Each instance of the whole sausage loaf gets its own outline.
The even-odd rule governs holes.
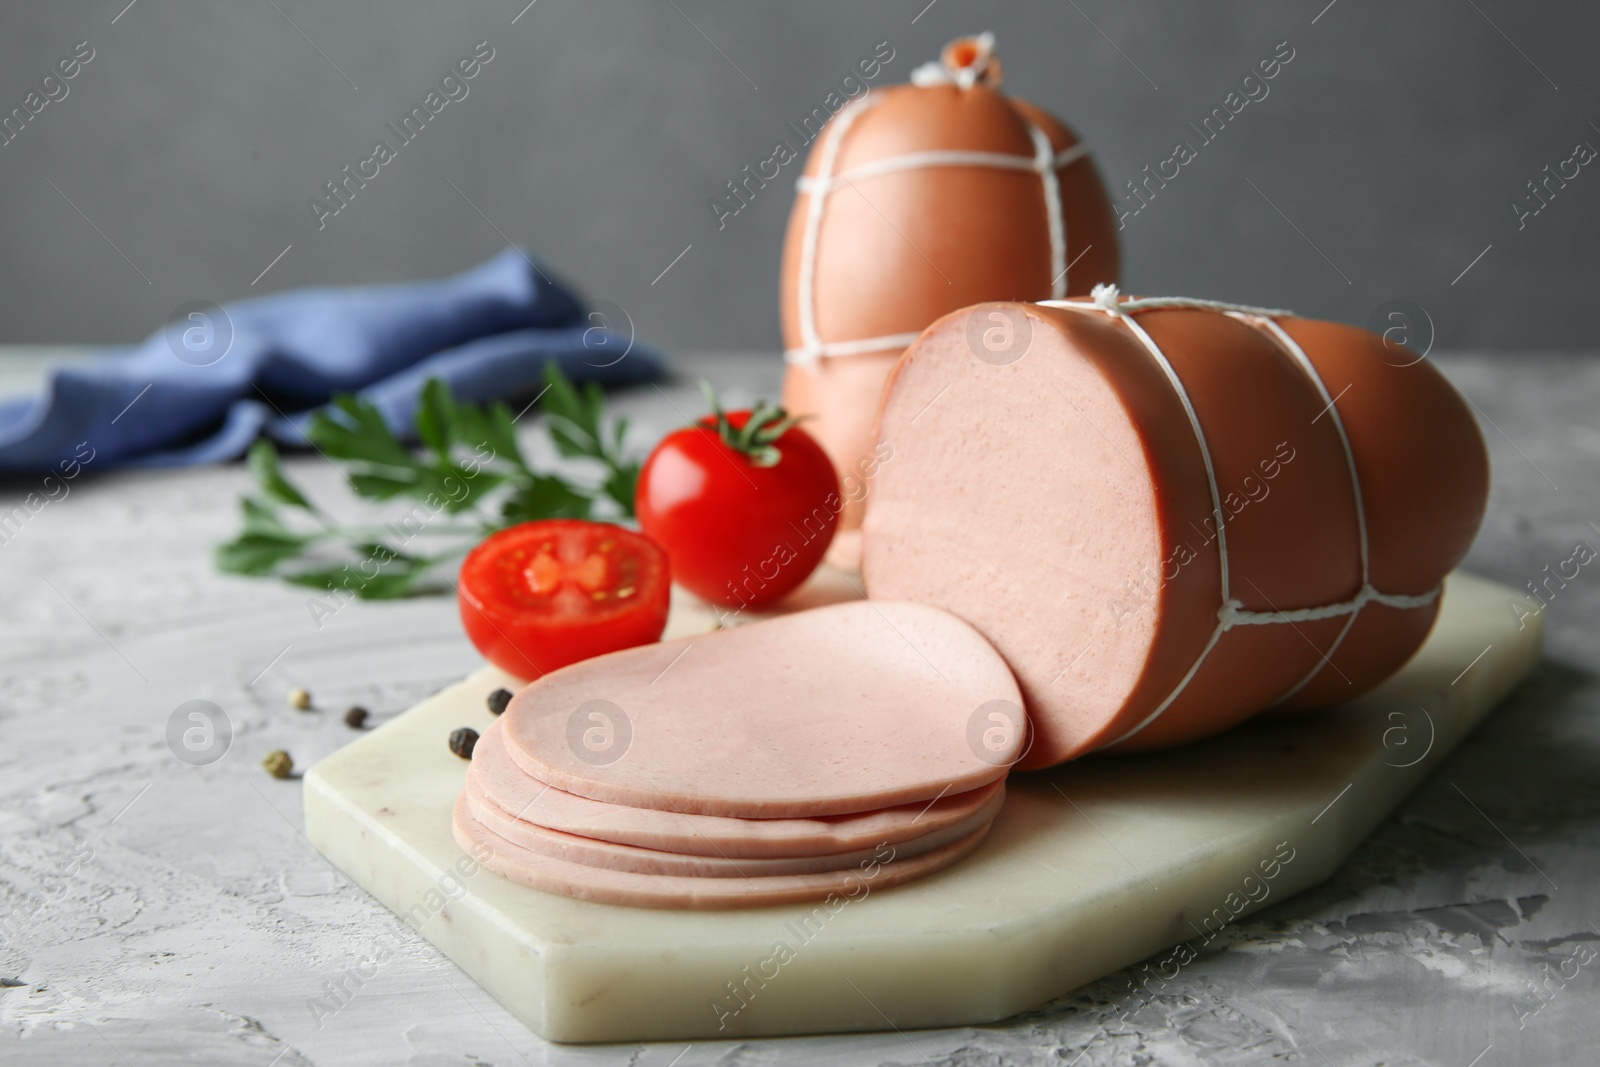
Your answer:
[[[837,466],[844,500],[834,561],[851,565],[870,450],[870,437],[885,378],[894,361],[923,328],[943,314],[985,299],[1037,300],[1087,292],[1094,283],[1118,281],[1119,263],[1114,214],[1085,147],[1068,128],[1038,107],[1000,92],[1001,66],[988,35],[951,42],[938,62],[917,69],[913,83],[875,90],[845,105],[823,130],[807,160],[788,227],[782,263],[781,312],[788,364],[783,397],[787,411],[810,417],[806,424]]]

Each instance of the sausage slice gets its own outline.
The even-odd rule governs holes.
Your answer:
[[[598,801],[666,811],[750,818],[816,817],[869,811],[961,793],[1003,778],[1022,750],[1026,734],[1017,684],[1003,660],[973,628],[945,611],[919,604],[858,601],[804,611],[706,635],[619,651],[556,671],[522,689],[503,716],[507,751],[522,769],[545,784]]]

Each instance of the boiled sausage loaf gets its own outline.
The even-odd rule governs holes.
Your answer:
[[[1310,710],[1350,699],[1390,676],[1419,647],[1433,623],[1444,576],[1463,558],[1482,518],[1489,478],[1485,446],[1466,403],[1433,367],[1361,330],[1273,311],[1182,300],[1124,300],[1109,286],[1087,301],[982,305],[941,318],[905,353],[886,388],[876,442],[895,456],[878,471],[863,530],[863,573],[869,596],[934,604],[966,620],[992,641],[1017,676],[1037,739],[1021,767],[1047,766],[1105,746],[1126,752],[1168,746],[1214,733],[1270,707]]]
[[[1000,92],[1000,65],[987,35],[951,42],[940,61],[917,70],[914,84],[880,89],[847,105],[825,129],[807,161],[787,232],[782,265],[781,311],[788,362],[783,401],[789,412],[813,417],[806,425],[838,467],[844,500],[838,543],[846,558],[872,471],[871,430],[886,375],[901,351],[936,317],[981,300],[1033,300],[1086,292],[1095,282],[1117,282],[1119,266],[1114,216],[1100,179],[1076,135],[1044,111]]]

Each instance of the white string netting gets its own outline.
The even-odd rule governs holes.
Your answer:
[[[1108,744],[1115,745],[1133,737],[1159,718],[1180,696],[1225,633],[1237,626],[1291,624],[1347,616],[1345,624],[1319,663],[1274,703],[1279,705],[1299,692],[1332,660],[1364,606],[1374,603],[1397,609],[1418,609],[1432,604],[1440,595],[1441,587],[1420,595],[1383,593],[1371,584],[1369,538],[1361,485],[1353,451],[1334,398],[1304,350],[1275,320],[1280,317],[1293,317],[1293,312],[1188,298],[1123,299],[1116,285],[1096,285],[1089,301],[1040,301],[1043,306],[1105,314],[1125,325],[1156,361],[1178,397],[1197,441],[1204,466],[1216,526],[1219,559],[1221,603],[1210,639],[1173,690],[1138,724]],[[1212,310],[1223,313],[1267,334],[1299,367],[1324,401],[1342,448],[1352,489],[1358,538],[1361,585],[1355,596],[1340,603],[1291,610],[1259,612],[1246,609],[1232,591],[1225,516],[1212,456],[1203,429],[1188,392],[1162,349],[1135,319],[1138,312],[1166,308]]]
[[[816,175],[800,177],[796,189],[809,195],[798,270],[797,304],[801,346],[784,351],[787,362],[814,366],[819,358],[859,355],[905,348],[920,335],[920,331],[840,341],[823,341],[817,326],[815,276],[823,217],[829,196],[842,189],[855,189],[855,182],[897,172],[940,167],[984,167],[1038,174],[1047,218],[1052,299],[1061,299],[1067,292],[1067,234],[1058,172],[1088,157],[1087,147],[1080,143],[1056,153],[1048,135],[1036,124],[1024,119],[1034,147],[1032,156],[973,150],[937,150],[909,153],[869,162],[840,173],[835,168],[847,132],[862,115],[881,101],[870,93],[839,112],[824,143]],[[966,89],[984,77],[984,65],[991,64],[992,34],[976,38],[980,62],[954,70],[935,61],[918,68],[912,75],[915,85],[955,84]]]

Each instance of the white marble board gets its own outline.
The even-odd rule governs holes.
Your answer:
[[[1385,685],[1337,712],[1297,719],[1261,720],[1207,742],[1152,756],[1089,759],[1046,772],[1016,775],[996,829],[975,855],[937,876],[842,903],[720,912],[679,912],[592,904],[527,889],[474,866],[451,837],[450,808],[468,767],[445,746],[455,727],[489,725],[484,696],[509,680],[486,667],[311,767],[304,782],[307,836],[323,854],[453,959],[531,1029],[552,1041],[585,1042],[707,1038],[944,1026],[999,1020],[1143,959],[1155,974],[1175,975],[1220,925],[1322,881],[1538,661],[1542,634],[1538,614],[1519,627],[1513,590],[1461,573],[1448,582],[1439,623],[1418,656]],[[679,605],[670,633],[695,633],[710,624],[704,612]],[[819,600],[850,594],[835,575],[810,591]]]

